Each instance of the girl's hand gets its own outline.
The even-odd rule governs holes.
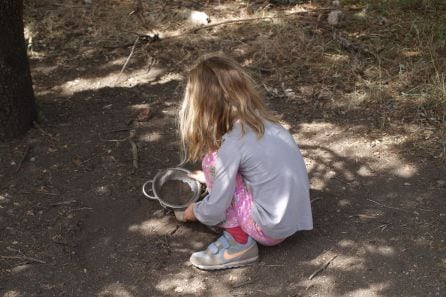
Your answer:
[[[206,180],[205,177],[204,172],[200,170],[196,170],[188,174],[188,176],[192,178],[197,180],[198,181],[202,184],[206,184]]]
[[[195,206],[195,203],[191,203],[186,209],[184,212],[183,220],[186,222],[191,221],[196,221],[196,218],[194,214],[193,210]]]

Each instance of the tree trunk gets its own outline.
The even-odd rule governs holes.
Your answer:
[[[36,109],[28,60],[24,37],[24,29],[22,16],[23,12],[23,5],[22,0],[0,0],[0,142],[16,137],[26,132],[31,126],[36,117]]]

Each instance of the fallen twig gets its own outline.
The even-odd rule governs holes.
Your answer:
[[[126,137],[121,139],[108,139],[102,138],[102,137],[99,133],[99,139],[104,142],[123,142],[128,140],[129,138],[130,137]]]
[[[50,192],[40,191],[28,192],[30,191],[23,191],[18,193],[23,194],[41,194],[54,196],[58,196],[60,194]]]
[[[331,9],[322,8],[320,9],[311,10],[305,11],[300,11],[282,15],[278,16],[257,17],[241,19],[229,20],[209,25],[196,28],[190,31],[194,33],[195,33],[201,30],[206,29],[213,27],[234,23],[248,22],[250,21],[266,19],[271,19],[284,18],[296,15],[314,13],[322,11],[330,10]]]
[[[129,128],[122,128],[124,129],[119,129],[108,131],[106,132],[109,133],[113,133],[122,132],[126,132],[130,130]]]
[[[37,262],[42,264],[46,264],[46,262],[42,260],[30,257],[24,256],[6,256],[0,255],[0,258],[5,259],[13,259],[24,260],[33,262]]]
[[[17,173],[21,168],[26,158],[29,153],[31,147],[29,144],[26,148],[24,153],[20,161],[16,170]]]
[[[180,227],[180,224],[177,224],[175,228],[171,231],[169,233],[170,236],[173,236],[177,231]]]
[[[247,280],[237,283],[232,285],[232,288],[237,288],[253,283],[257,280],[255,279],[248,278]]]
[[[140,38],[140,36],[138,35],[132,47],[131,51],[124,64],[120,72],[121,74],[124,71],[133,54],[137,44]]]
[[[50,205],[54,207],[56,206],[65,205],[75,203],[78,201],[76,200],[68,200],[70,201],[65,201],[57,203],[52,204]]]
[[[136,170],[139,166],[138,165],[138,151],[136,143],[133,140],[133,139],[135,132],[134,130],[131,130],[130,135],[128,139],[131,145],[132,151],[133,165]]]
[[[379,202],[375,201],[371,199],[365,199],[367,200],[383,207],[391,209],[400,210],[400,211],[403,210],[403,209],[395,207],[385,205]]]
[[[403,211],[411,211],[411,209],[405,208],[400,208],[386,205],[379,202],[375,201],[371,199],[365,199],[367,200],[383,207],[396,210]],[[417,210],[428,211],[435,211],[434,209],[430,209],[420,208],[419,207],[415,209]]]
[[[90,207],[80,207],[82,208],[78,208],[70,209],[70,211],[76,211],[85,210],[89,210],[93,211],[94,209]]]
[[[201,30],[223,25],[235,23],[240,23],[253,21],[257,20],[268,19],[273,19],[284,18],[293,16],[298,15],[316,13],[322,11],[326,11],[331,9],[325,8],[318,9],[305,11],[300,11],[278,16],[258,17],[249,18],[241,19],[229,20],[217,23],[192,29],[180,34],[177,34],[165,37],[161,39],[158,34],[152,34],[148,35],[122,30],[124,32],[131,33],[137,35],[137,40],[140,40],[149,42],[153,42],[162,40],[173,39],[192,33],[196,33]],[[128,47],[132,45],[132,43],[127,43],[122,45],[110,46],[104,46],[102,47],[112,49]],[[136,40],[133,44],[132,50],[127,60],[131,57],[133,51],[136,44]],[[124,66],[121,72],[126,68]]]
[[[322,200],[322,198],[318,197],[319,198],[315,198],[310,201],[311,204],[317,201]]]
[[[337,256],[336,254],[335,256],[334,256],[329,260],[325,263],[319,268],[312,273],[309,277],[309,280],[311,280],[317,275],[321,272],[325,270],[330,264]]]
[[[386,229],[387,229],[388,226],[393,225],[390,223],[385,223],[375,228],[376,229],[380,229],[381,233],[382,232]]]

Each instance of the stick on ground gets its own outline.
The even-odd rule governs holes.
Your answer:
[[[246,280],[239,283],[234,284],[233,283],[232,288],[237,288],[250,284],[254,283],[256,280],[257,279],[252,279],[250,278]]]
[[[0,258],[5,259],[13,259],[24,260],[32,262],[37,262],[42,264],[46,264],[46,262],[42,260],[30,257],[24,256],[0,256]]]
[[[70,201],[65,201],[52,204],[50,205],[54,207],[56,206],[65,205],[75,203],[78,201],[74,200],[68,200]]]
[[[135,132],[136,131],[132,130],[130,131],[130,135],[128,139],[131,145],[132,153],[133,165],[136,170],[139,166],[138,165],[138,149],[136,144],[133,139]]]
[[[337,256],[335,256],[337,255],[333,256],[330,260],[325,263],[319,268],[312,273],[309,277],[309,280],[311,280],[321,272],[325,270],[330,264]]]
[[[131,51],[124,64],[120,72],[121,74],[124,71],[133,54],[140,37],[138,36],[135,41],[132,47]]]
[[[21,160],[19,163],[17,168],[16,171],[17,173],[20,170],[25,160],[29,153],[31,147],[29,144],[26,148]]]

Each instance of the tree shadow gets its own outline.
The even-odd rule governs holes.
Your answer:
[[[46,265],[31,263],[8,268],[10,279],[4,283],[7,290],[32,278],[36,283],[25,287],[41,294],[58,294],[112,296],[138,296],[150,293],[159,296],[182,295],[235,295],[239,293],[264,296],[304,295],[313,292],[334,296],[365,294],[372,296],[420,296],[427,292],[433,296],[445,288],[435,280],[442,270],[441,238],[444,230],[444,206],[441,199],[446,191],[435,183],[444,174],[444,169],[426,167],[417,159],[411,159],[403,154],[385,154],[399,147],[379,148],[386,161],[383,165],[379,158],[368,150],[375,149],[369,136],[345,131],[353,127],[326,122],[296,121],[295,117],[285,118],[291,126],[291,131],[298,139],[307,164],[311,181],[315,230],[308,232],[299,232],[277,247],[261,247],[261,263],[242,269],[205,273],[188,266],[190,252],[204,248],[216,236],[198,224],[179,224],[155,201],[148,201],[141,195],[140,186],[160,169],[179,164],[174,111],[179,101],[169,99],[177,82],[154,85],[143,85],[132,88],[107,88],[76,93],[69,100],[47,97],[41,107],[48,116],[41,128],[45,133],[36,129],[28,135],[28,142],[36,139],[32,155],[37,161],[24,164],[14,182],[15,186],[8,185],[7,192],[22,199],[37,213],[35,218],[27,222],[28,228],[19,221],[11,227],[24,235],[33,232],[33,242],[48,242],[36,253],[47,261]],[[135,117],[133,106],[148,104],[154,113],[149,121],[136,124],[140,168],[132,168],[131,147],[128,141],[119,141],[128,137],[127,122]],[[35,193],[33,197],[23,193],[43,188],[43,190],[58,193],[43,200]],[[327,268],[309,281],[309,276],[333,256],[337,256]],[[76,207],[50,207],[62,201],[76,200]],[[34,179],[41,170],[48,172]],[[144,138],[159,133],[159,138]],[[12,146],[23,142],[18,139]],[[144,92],[150,96],[141,97]]]

